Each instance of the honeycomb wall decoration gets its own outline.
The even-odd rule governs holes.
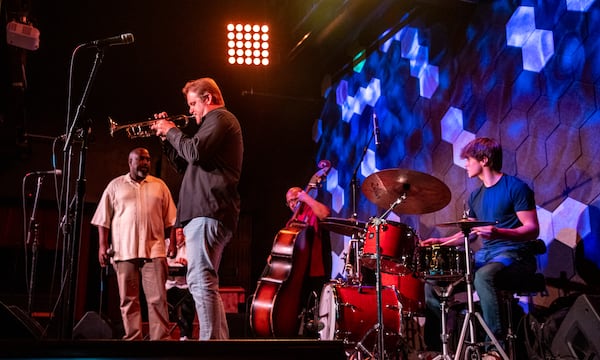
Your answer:
[[[593,1],[514,2],[501,0],[477,3],[464,31],[464,42],[459,48],[433,41],[438,33],[452,26],[450,19],[433,24],[415,19],[394,34],[387,34],[373,54],[369,54],[359,72],[347,73],[325,92],[326,104],[318,121],[319,136],[314,138],[319,147],[316,159],[330,159],[335,170],[330,173],[326,190],[330,193],[335,217],[350,217],[355,204],[359,219],[365,221],[386,211],[368,201],[360,190],[356,199],[352,199],[351,180],[354,169],[359,165],[358,180],[359,186],[371,173],[390,168],[402,168],[425,172],[443,181],[451,189],[452,201],[445,208],[430,214],[397,216],[393,213],[388,219],[406,223],[422,238],[447,234],[451,230],[439,228],[436,224],[459,219],[469,192],[479,185],[478,179],[467,179],[459,153],[462,146],[475,137],[486,136],[498,139],[503,144],[505,173],[518,176],[534,189],[541,228],[540,237],[547,244],[548,252],[538,258],[540,270],[550,279],[561,278],[595,288],[600,286],[600,175],[600,110],[600,3]],[[350,238],[333,233],[334,264],[332,277],[342,276],[343,256]],[[381,145],[375,146],[372,138],[374,113],[378,117]],[[548,303],[561,293],[552,289],[550,298],[535,301]],[[365,158],[361,158],[365,145],[368,149]]]

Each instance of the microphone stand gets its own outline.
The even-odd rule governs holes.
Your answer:
[[[378,352],[379,356],[379,360],[385,359],[385,344],[384,339],[385,333],[383,317],[383,311],[382,290],[383,290],[381,274],[381,259],[380,236],[381,226],[385,224],[385,220],[393,210],[397,206],[406,199],[406,194],[403,194],[403,196],[399,198],[393,203],[390,206],[380,217],[373,217],[371,220],[376,229],[376,284],[377,306],[377,322],[376,327],[378,332],[377,343]]]
[[[36,268],[37,261],[38,245],[38,229],[39,225],[36,220],[36,214],[40,191],[43,181],[43,175],[38,176],[36,190],[32,212],[28,228],[27,238],[26,241],[26,245],[31,245],[32,256],[31,265],[31,270],[28,287],[28,294],[27,311],[30,316],[32,312],[32,303],[34,288]],[[33,228],[33,243],[31,240],[32,232]]]
[[[61,335],[63,339],[71,339],[74,323],[74,318],[77,282],[74,278],[74,270],[79,268],[79,258],[84,199],[86,188],[85,170],[88,145],[88,137],[90,125],[89,121],[83,123],[84,131],[81,131],[82,141],[79,160],[79,170],[76,189],[74,213],[72,217],[67,214],[65,227],[73,219],[74,225],[65,231],[66,242],[65,240],[65,251],[68,263],[66,268],[65,289],[64,295],[66,300],[63,304],[63,318]],[[86,104],[91,86],[96,76],[104,56],[104,47],[97,47],[96,57],[79,105],[65,142],[64,152],[69,154],[69,160],[72,149],[73,137],[75,133]],[[67,211],[72,211],[70,206]],[[68,175],[65,180],[68,181]]]
[[[357,174],[360,167],[363,161],[365,156],[368,149],[368,145],[372,142],[374,135],[371,131],[371,136],[366,144],[363,148],[362,153],[360,159],[355,168],[353,174],[351,181],[352,201],[352,218],[356,220],[358,216],[357,211],[357,191],[358,185]]]

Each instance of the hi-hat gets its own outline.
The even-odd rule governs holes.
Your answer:
[[[366,178],[362,186],[362,190],[366,197],[373,203],[382,208],[388,208],[400,199],[405,196],[405,199],[401,201],[399,205],[395,206],[393,210],[396,214],[423,214],[433,212],[444,208],[451,201],[451,194],[449,188],[440,180],[430,175],[420,172],[402,169],[387,169],[372,174]]]
[[[320,222],[320,226],[324,229],[336,233],[348,236],[357,235],[365,231],[366,223],[358,220],[350,219],[327,217]]]
[[[449,222],[437,224],[437,226],[442,227],[458,227],[462,229],[465,228],[471,228],[475,227],[491,225],[495,224],[495,222],[483,221],[473,220],[465,218],[464,218],[454,222]]]

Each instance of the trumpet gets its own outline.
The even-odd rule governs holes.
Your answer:
[[[194,119],[194,115],[177,115],[175,116],[171,116],[164,118],[154,119],[150,119],[146,121],[123,125],[120,125],[110,117],[108,117],[109,123],[109,129],[110,135],[114,137],[114,133],[120,130],[125,129],[129,138],[149,137],[156,134],[151,128],[151,127],[156,121],[163,120],[171,121],[175,123],[176,127],[181,128],[185,128],[188,124],[190,119]]]

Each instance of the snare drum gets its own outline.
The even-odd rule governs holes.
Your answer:
[[[457,247],[447,246],[434,245],[430,246],[421,246],[416,248],[415,253],[415,271],[418,276],[425,279],[456,280],[463,276],[466,272],[465,253],[463,249]]]
[[[417,237],[412,229],[408,225],[391,221],[388,221],[380,226],[380,238],[379,242],[381,250],[381,271],[386,273],[395,274],[407,274],[411,273],[413,255],[417,240]],[[377,231],[376,226],[369,224],[365,238],[364,245],[361,258],[363,266],[375,270],[376,266],[377,253],[376,241]]]
[[[358,286],[335,283],[329,283],[324,286],[321,294],[319,308],[319,328],[323,327],[319,332],[320,340],[343,340],[347,346],[353,346],[360,341],[364,346],[369,347],[375,344],[377,340],[377,331],[373,330],[378,321],[376,288],[372,286]],[[401,319],[400,304],[397,292],[394,288],[384,287],[382,291],[382,309],[385,346],[396,346],[400,336]]]

